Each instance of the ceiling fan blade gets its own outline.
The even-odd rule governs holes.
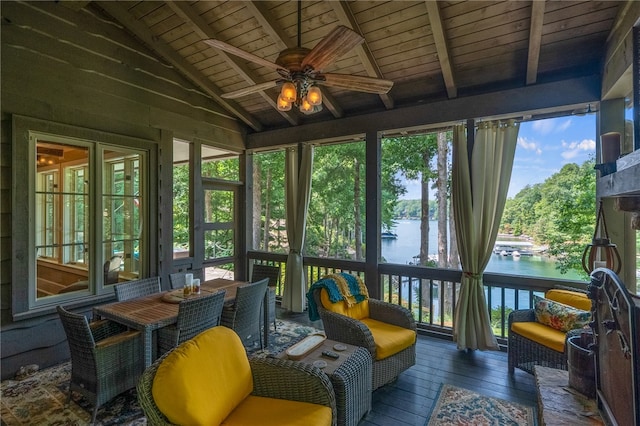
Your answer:
[[[222,94],[221,97],[227,99],[233,99],[238,98],[243,96],[261,91],[263,91],[276,86],[279,84],[279,80],[275,80],[273,81],[265,82],[234,91]]]
[[[277,70],[284,70],[282,67],[274,63],[233,46],[220,40],[214,39],[208,39],[203,41],[211,46],[244,59],[255,63],[263,66],[269,68]]]
[[[385,94],[391,89],[394,83],[393,81],[370,77],[354,75],[329,73],[321,75],[324,77],[324,81],[318,79],[318,84],[344,89],[364,92],[378,94]]]
[[[315,70],[320,71],[326,66],[352,49],[356,46],[364,42],[364,38],[354,31],[344,26],[338,26],[315,46],[306,56],[302,63],[302,68],[309,64]]]

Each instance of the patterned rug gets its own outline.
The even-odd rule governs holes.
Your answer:
[[[67,407],[68,383],[71,372],[71,362],[68,362],[40,371],[22,380],[6,380],[0,383],[1,403],[0,419],[3,426],[23,425],[88,425],[91,419],[92,406],[74,391],[71,404]],[[138,404],[135,389],[131,389],[108,402],[98,410],[96,425],[147,425],[146,420]],[[271,332],[268,349],[260,350],[258,345],[248,351],[250,356],[262,357],[279,353],[307,335],[319,331],[314,328],[284,320],[277,320],[277,332]]]
[[[496,425],[533,426],[535,421],[533,408],[516,403],[496,398],[483,396],[468,390],[445,384],[441,388],[439,396],[426,426],[467,426]]]

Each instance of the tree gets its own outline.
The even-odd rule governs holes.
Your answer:
[[[435,133],[407,136],[396,138],[390,138],[382,140],[383,150],[383,164],[408,179],[415,180],[420,178],[421,186],[421,212],[420,265],[427,265],[429,246],[428,240],[430,211],[429,200],[429,181],[435,177],[431,164],[433,158],[437,151],[437,137]]]

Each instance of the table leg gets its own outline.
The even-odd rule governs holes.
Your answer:
[[[145,368],[149,367],[152,364],[154,355],[153,335],[153,331],[149,328],[145,328],[143,332],[144,340],[144,360]]]
[[[269,288],[267,287],[263,301],[263,336],[264,348],[267,349],[269,345],[269,313],[270,315],[269,308],[270,310],[269,301]]]

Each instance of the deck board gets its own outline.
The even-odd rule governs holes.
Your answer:
[[[372,410],[360,421],[359,426],[424,425],[436,400],[441,385],[445,383],[471,390],[481,394],[499,398],[533,407],[537,406],[537,396],[534,376],[516,369],[513,377],[508,376],[507,353],[495,351],[459,351],[453,341],[418,334],[416,365],[401,374],[397,380],[374,391],[372,398]],[[290,320],[313,326],[322,329],[321,321],[310,322],[306,313],[300,314],[282,313],[279,308],[278,316]]]

